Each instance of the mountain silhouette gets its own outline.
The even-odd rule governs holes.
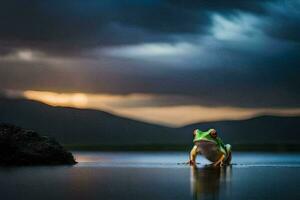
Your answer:
[[[88,109],[81,109],[65,107],[54,107],[35,101],[23,99],[11,99],[0,97],[0,122],[15,124],[15,125],[34,130],[41,134],[53,137],[62,143],[67,144],[102,145],[120,145],[124,146],[147,145],[192,145],[192,133],[195,128],[206,130],[210,128],[215,128],[225,143],[238,144],[257,144],[261,145],[268,144],[300,144],[300,132],[298,129],[300,122],[300,117],[290,117],[262,116],[244,120],[221,121],[193,124],[178,128],[167,127],[143,122],[113,115],[109,113],[101,111]]]
[[[168,143],[176,143],[176,141],[170,141],[170,137],[173,129],[171,128],[160,126],[120,117],[101,111],[86,109],[81,109],[62,107],[53,107],[39,102],[22,99],[10,99],[0,98],[0,122],[11,123],[26,128],[35,130],[41,134],[43,134],[54,137],[60,142],[70,144],[118,144],[123,145],[146,144],[159,143],[157,144]]]

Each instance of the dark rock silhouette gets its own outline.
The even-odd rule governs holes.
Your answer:
[[[72,154],[64,149],[58,142],[51,138],[41,136],[37,133],[31,130],[26,130],[16,126],[8,124],[0,124],[0,165],[48,165],[73,164],[77,164]]]

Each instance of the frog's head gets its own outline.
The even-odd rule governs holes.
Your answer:
[[[194,138],[193,142],[199,142],[203,141],[217,143],[217,131],[214,129],[210,129],[207,131],[200,131],[199,129],[195,129],[193,133],[194,134]]]

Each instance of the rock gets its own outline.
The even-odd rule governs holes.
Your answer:
[[[71,165],[77,163],[71,153],[67,151],[56,141],[54,139],[39,135],[39,134],[34,131],[30,130],[26,130],[16,126],[8,124],[0,124],[0,165],[56,165],[67,164]]]

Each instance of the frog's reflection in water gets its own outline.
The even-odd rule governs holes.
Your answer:
[[[191,192],[194,199],[204,199],[206,198],[219,199],[219,194],[221,190],[226,193],[231,191],[230,190],[230,182],[231,178],[232,168],[231,166],[220,167],[204,166],[206,167],[197,168],[196,166],[192,166],[194,167],[191,167]]]

